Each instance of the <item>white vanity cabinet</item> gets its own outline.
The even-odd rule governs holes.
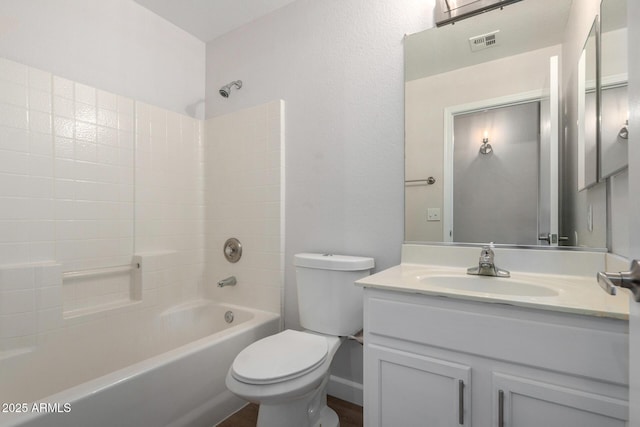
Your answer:
[[[368,356],[371,382],[377,385],[370,390],[371,416],[365,425],[384,426],[440,426],[471,425],[465,422],[468,412],[465,401],[469,403],[471,368],[465,365],[386,347],[370,344],[366,350]]]
[[[493,373],[493,394],[497,400],[494,405],[497,411],[494,417],[497,426],[508,426],[531,427],[543,426],[547,427],[558,426],[595,427],[625,427],[628,414],[628,406],[626,401],[610,397],[603,394],[604,390],[599,390],[598,385],[592,385],[588,391],[584,389],[578,389],[528,378],[524,378],[500,373]]]
[[[502,427],[625,427],[628,411],[628,330],[627,321],[436,296],[365,288],[364,410],[366,427],[447,427],[451,426]]]

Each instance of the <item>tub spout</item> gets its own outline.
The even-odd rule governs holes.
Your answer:
[[[223,279],[218,282],[218,287],[233,286],[235,286],[237,283],[236,277],[234,276],[230,276],[230,277]]]

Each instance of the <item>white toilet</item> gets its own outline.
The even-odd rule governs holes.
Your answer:
[[[369,275],[374,263],[373,258],[320,254],[302,253],[294,256],[296,275],[300,321],[305,331],[286,330],[253,343],[237,355],[226,377],[226,384],[229,390],[240,397],[260,405],[257,427],[339,427],[338,415],[326,405],[326,390],[331,362],[335,353],[346,336],[352,335],[362,329],[363,322],[362,289],[354,285],[354,281]]]

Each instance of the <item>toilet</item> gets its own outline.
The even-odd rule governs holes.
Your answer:
[[[362,289],[353,282],[368,275],[374,266],[374,258],[323,254],[302,253],[294,256],[300,318],[304,331],[286,330],[255,342],[241,351],[235,359],[226,377],[226,384],[229,390],[241,398],[260,404],[257,427],[339,427],[338,415],[326,405],[326,391],[332,359],[341,344],[346,338],[362,329],[363,323]]]

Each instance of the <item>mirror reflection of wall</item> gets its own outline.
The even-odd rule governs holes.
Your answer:
[[[601,116],[601,145],[600,149],[601,157],[601,174],[604,178],[613,175],[626,167],[628,163],[628,107],[627,84],[622,85],[614,85],[607,87],[603,87],[601,98],[602,113]]]
[[[615,174],[626,168],[628,163],[627,124],[628,119],[627,82],[627,53],[626,2],[618,0],[603,0],[601,7],[601,73],[602,77],[601,138],[600,157],[601,177],[606,178]]]
[[[488,242],[533,245],[538,245],[538,206],[540,110],[539,101],[458,115],[454,119],[454,136],[453,241],[479,243]],[[486,144],[491,144],[491,151],[480,148]]]

